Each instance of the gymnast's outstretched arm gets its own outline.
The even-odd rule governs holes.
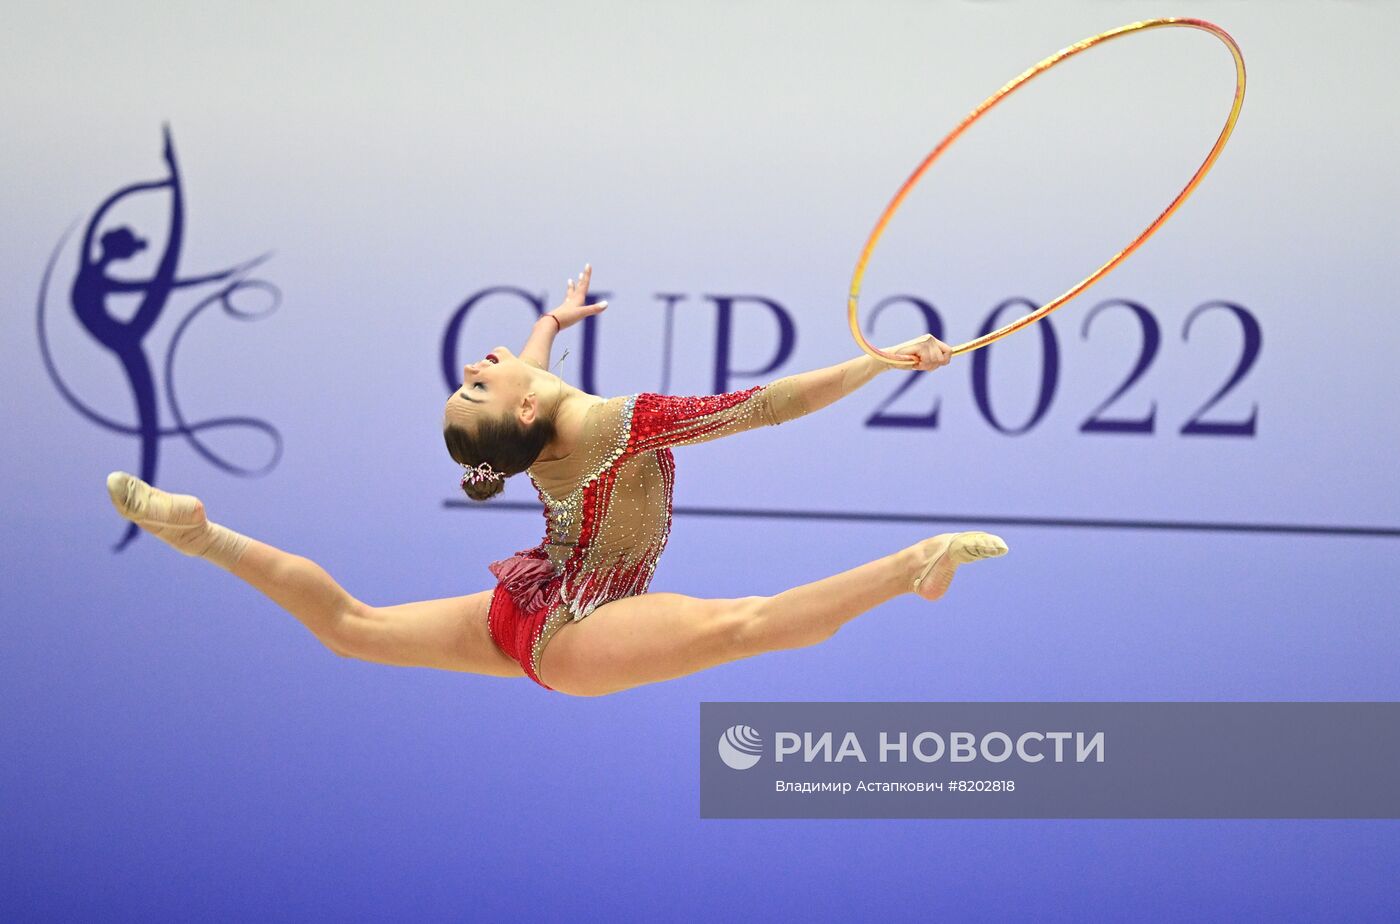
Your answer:
[[[626,452],[637,453],[709,441],[763,426],[774,426],[817,411],[860,387],[890,366],[884,362],[865,354],[842,363],[783,377],[763,385],[723,394],[704,396],[676,396],[647,393],[638,394],[633,405]],[[951,356],[951,347],[929,335],[890,348],[887,352],[916,357],[916,363],[911,368],[928,372],[946,365]]]
[[[859,357],[834,365],[787,377],[810,413],[827,406],[857,389],[892,366],[864,353]],[[951,356],[951,347],[930,335],[926,335],[890,348],[886,352],[918,356],[918,363],[910,368],[922,371],[932,371],[947,364]]]
[[[561,328],[555,324],[550,315],[546,314],[540,317],[535,323],[525,345],[518,355],[522,361],[543,370],[548,370],[551,350],[554,339]]]

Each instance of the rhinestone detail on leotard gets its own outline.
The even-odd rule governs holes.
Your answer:
[[[604,603],[646,592],[671,531],[675,464],[670,447],[704,442],[764,425],[776,425],[807,413],[807,405],[790,377],[740,391],[717,395],[688,397],[641,393],[599,401],[587,411],[579,444],[566,458],[531,465],[528,475],[544,507],[545,537],[537,547],[517,554],[548,558],[554,569],[557,588],[549,612],[529,646],[529,668],[538,679],[539,657],[550,639],[566,622],[584,619]]]

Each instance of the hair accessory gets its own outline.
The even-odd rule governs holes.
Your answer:
[[[543,316],[555,322],[557,328],[557,332],[562,332],[562,324],[552,313],[548,313]]]
[[[487,462],[483,462],[474,467],[462,463],[464,470],[461,480],[463,488],[468,484],[475,484],[480,482],[489,481],[504,477],[503,473],[495,471]]]

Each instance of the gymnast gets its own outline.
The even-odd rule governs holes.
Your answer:
[[[830,639],[845,622],[907,591],[932,601],[944,596],[959,565],[1008,551],[1001,538],[979,531],[939,534],[844,572],[769,596],[710,599],[649,590],[652,573],[669,537],[675,465],[671,449],[788,421],[830,405],[891,366],[869,355],[726,394],[689,397],[644,393],[605,398],[582,391],[547,370],[555,334],[606,308],[606,302],[585,304],[592,266],[586,266],[559,306],[538,320],[519,356],[500,346],[463,369],[462,385],[446,402],[443,421],[446,449],[463,470],[460,487],[474,500],[484,501],[501,491],[506,477],[525,472],[544,505],[545,538],[536,546],[490,564],[495,588],[455,597],[387,606],[370,606],[353,597],[316,563],[211,522],[198,497],[164,492],[123,471],[107,476],[108,494],[119,513],[187,555],[205,558],[253,586],[302,622],[332,653],[378,663],[435,668],[506,677],[527,677],[547,689],[578,696],[603,695],[681,676],[766,652],[810,646]],[[890,348],[909,368],[932,372],[950,362],[950,346],[928,335]]]

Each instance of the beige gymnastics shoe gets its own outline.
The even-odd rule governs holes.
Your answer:
[[[943,534],[933,538],[946,540],[913,581],[913,590],[927,600],[937,600],[946,592],[958,566],[973,561],[1005,555],[1009,549],[1006,543],[999,537],[982,531],[971,531],[952,534]]]
[[[109,496],[118,513],[169,544],[185,555],[204,558],[231,573],[250,544],[249,537],[208,520],[203,504],[196,496],[181,494],[173,494],[154,487],[129,473],[117,471],[109,474],[106,481]]]
[[[126,472],[117,471],[109,474],[106,481],[108,492],[114,506],[119,514],[183,550],[207,525],[207,518],[201,502],[195,496],[171,494],[148,484],[139,478]],[[198,555],[199,551],[187,551],[187,554]]]

